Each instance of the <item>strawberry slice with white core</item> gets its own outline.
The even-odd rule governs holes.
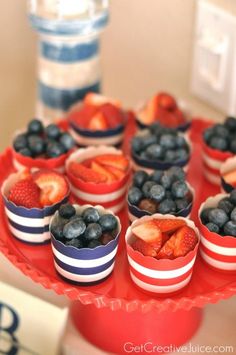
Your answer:
[[[100,106],[106,103],[110,103],[118,107],[122,106],[121,105],[119,101],[114,99],[112,99],[102,95],[95,93],[91,92],[87,94],[84,99],[84,103],[87,104],[98,106]]]
[[[148,243],[154,243],[158,242],[162,240],[162,233],[161,231],[153,221],[154,220],[151,220],[143,223],[133,228],[132,231],[135,236],[143,240]]]

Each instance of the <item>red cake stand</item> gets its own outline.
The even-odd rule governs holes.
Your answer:
[[[118,255],[113,273],[106,281],[96,286],[82,287],[72,285],[65,282],[59,277],[54,268],[52,253],[50,245],[38,246],[31,246],[23,244],[12,237],[8,229],[2,201],[0,207],[1,232],[0,237],[0,250],[16,267],[33,280],[48,289],[52,289],[58,294],[65,294],[71,301],[71,307],[70,314],[78,330],[91,342],[106,351],[118,354],[127,353],[133,345],[147,344],[143,348],[143,353],[150,351],[152,345],[162,346],[165,352],[165,346],[178,346],[188,341],[199,327],[202,317],[202,309],[206,304],[215,303],[222,299],[228,298],[236,293],[236,275],[218,272],[211,269],[198,256],[191,281],[187,287],[179,293],[173,296],[152,297],[138,289],[133,283],[129,275],[127,259],[125,251],[124,236],[128,224],[127,211],[123,210],[120,214],[123,230],[119,247]],[[195,189],[195,199],[192,218],[197,223],[197,214],[200,203],[209,196],[217,193],[220,189],[204,181],[201,156],[201,132],[208,125],[204,121],[194,120],[192,125],[191,138],[193,145],[193,149],[189,172],[188,179]],[[12,160],[10,150],[6,150],[0,157],[0,186],[9,173],[13,171]],[[126,136],[126,149],[129,140],[135,129],[131,119]]]

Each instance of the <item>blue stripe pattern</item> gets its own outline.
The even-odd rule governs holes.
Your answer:
[[[74,45],[70,45],[63,43],[54,44],[50,42],[46,42],[44,41],[40,42],[40,55],[45,58],[51,61],[65,63],[72,63],[87,60],[97,55],[99,51],[99,40],[95,40],[85,43],[81,43]]]
[[[83,129],[82,129],[77,125],[73,122],[72,121],[69,123],[72,129],[77,133],[82,136],[92,138],[99,138],[112,137],[116,135],[120,134],[125,131],[124,130],[125,126],[124,125],[120,125],[115,128],[106,130],[94,131]]]
[[[114,258],[111,259],[111,260],[104,264],[96,267],[84,268],[75,267],[70,265],[66,264],[60,260],[55,256],[54,258],[57,264],[64,270],[71,273],[78,275],[91,275],[99,273],[104,271],[110,267],[114,262]]]
[[[91,91],[96,92],[100,92],[100,80],[92,85],[85,87],[81,88],[69,89],[59,89],[51,87],[46,85],[41,82],[38,82],[38,88],[40,100],[47,106],[54,109],[59,109],[65,111],[69,109],[69,107],[78,101],[83,99],[86,94]]]
[[[42,227],[36,227],[21,225],[15,222],[8,218],[9,223],[16,229],[19,231],[26,233],[33,234],[42,234],[49,231],[49,225],[46,225]]]
[[[29,19],[32,27],[37,31],[46,34],[58,36],[65,35],[63,36],[83,35],[87,35],[96,32],[100,31],[107,25],[109,18],[109,11],[103,11],[100,15],[95,17],[87,20],[80,20],[82,19],[76,20],[54,20],[50,19],[50,20],[40,17],[36,15],[29,15]]]

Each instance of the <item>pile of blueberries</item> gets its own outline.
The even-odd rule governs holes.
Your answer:
[[[24,156],[36,158],[36,157],[53,158],[58,157],[67,152],[75,146],[75,142],[69,133],[61,131],[59,127],[54,124],[50,124],[46,127],[44,127],[41,121],[37,119],[34,119],[29,122],[26,132],[21,134],[17,135],[13,142],[13,146],[16,151]]]
[[[236,237],[236,189],[230,193],[230,195],[220,200],[218,204],[215,208],[205,208],[202,212],[200,217],[203,224],[207,227],[209,231],[214,232],[223,236],[231,236]]]
[[[156,170],[150,175],[142,170],[136,172],[133,177],[132,186],[129,190],[128,195],[128,202],[133,205],[152,214],[157,213],[165,214],[169,213],[174,215],[178,213],[189,206],[192,201],[193,197],[185,181],[185,173],[182,168],[174,166],[165,171]]]
[[[51,232],[53,236],[67,246],[72,246],[78,248],[94,248],[101,245],[105,245],[116,237],[118,230],[118,220],[113,214],[105,214],[101,215],[97,209],[93,207],[87,207],[80,215],[76,210],[74,206],[68,203],[63,205],[59,208],[58,217],[52,221]]]
[[[203,136],[205,143],[212,148],[215,149],[223,151],[229,151],[235,154],[236,154],[236,118],[234,117],[228,117],[223,124],[217,124],[211,127],[210,127],[204,131]]]
[[[188,160],[190,153],[189,145],[183,135],[176,130],[171,128],[164,127],[157,123],[153,123],[148,129],[146,135],[136,135],[132,140],[131,145],[132,155],[145,160],[156,161],[168,162],[168,163]]]

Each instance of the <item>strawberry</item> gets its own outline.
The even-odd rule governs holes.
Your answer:
[[[95,171],[90,168],[87,167],[82,164],[75,162],[71,162],[69,166],[69,172],[77,178],[78,178],[86,182],[89,182],[97,184],[106,182],[107,180],[107,176],[99,172]]]
[[[225,182],[233,186],[234,187],[236,187],[236,172],[234,171],[230,171],[232,172],[225,173],[223,176],[223,180],[224,178]]]
[[[157,116],[158,104],[158,96],[154,96],[147,104],[144,110],[145,110],[145,114],[146,118],[145,123],[148,124],[152,123],[156,120]]]
[[[100,174],[106,177],[106,182],[109,183],[113,182],[117,180],[115,175],[108,171],[106,168],[99,164],[95,161],[93,161],[91,167],[91,169],[95,172]]]
[[[106,103],[100,107],[100,109],[104,116],[108,125],[109,125],[109,128],[114,128],[118,126],[119,125],[124,124],[124,115],[122,111],[118,108],[110,103]]]
[[[176,116],[178,123],[178,125],[185,123],[186,120],[184,115],[182,111],[180,109],[176,108],[174,112],[175,117]]]
[[[20,180],[23,180],[28,178],[32,179],[31,172],[30,174],[30,169],[28,168],[24,168],[26,169],[21,170],[19,174],[20,178]]]
[[[106,166],[106,169],[115,176],[117,180],[120,180],[124,178],[125,174],[122,170],[116,168],[111,166]]]
[[[149,244],[144,241],[140,239],[136,239],[138,240],[134,241],[132,245],[131,245],[133,249],[138,251],[144,255],[144,256],[148,256],[155,257],[157,256],[157,251],[155,249],[152,245],[153,244]]]
[[[177,106],[176,101],[172,96],[166,93],[159,93],[157,98],[159,106],[160,106],[166,110],[171,111],[175,110]]]
[[[15,184],[10,190],[8,198],[11,201],[18,206],[22,206],[28,208],[41,208],[40,199],[40,190],[36,183],[30,178],[26,177],[28,178],[19,181],[15,183]]]
[[[136,237],[141,239],[147,243],[155,244],[156,248],[157,249],[161,247],[162,241],[162,233],[161,231],[154,222],[155,221],[151,220],[143,223],[133,228],[132,231],[133,233]]]
[[[180,219],[176,219],[172,218],[174,219],[154,219],[153,222],[161,231],[163,233],[172,233],[174,232],[181,227],[187,224],[186,223],[184,220]]]
[[[115,106],[120,107],[121,105],[119,101],[112,99],[106,97],[102,95],[95,93],[91,92],[87,94],[86,95],[84,99],[84,104],[88,105],[87,104],[96,106],[100,106],[104,104],[109,103],[113,104]]]
[[[83,128],[87,128],[88,122],[93,118],[91,117],[95,116],[98,110],[98,108],[94,106],[90,105],[84,105],[84,106],[79,109],[80,110],[75,110],[70,113],[68,117],[69,121],[74,122],[80,127]]]
[[[126,171],[128,169],[129,163],[128,159],[124,156],[119,154],[103,154],[105,155],[100,155],[95,158],[95,161],[102,165],[103,165],[116,168],[122,170],[122,171]]]
[[[91,119],[89,123],[88,124],[87,128],[90,130],[96,131],[107,130],[108,128],[107,120],[102,112],[97,112]]]
[[[171,259],[186,255],[189,252],[194,249],[198,241],[197,235],[193,229],[187,226],[183,226],[173,234],[170,238],[164,245],[161,249],[157,256],[158,259],[168,258]]]
[[[43,207],[44,206],[51,205],[56,203],[60,201],[67,195],[69,188],[68,182],[67,181],[62,174],[59,173],[55,171],[47,170],[41,170],[36,172],[32,175],[33,179],[40,189],[40,201]]]

